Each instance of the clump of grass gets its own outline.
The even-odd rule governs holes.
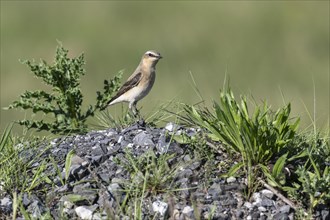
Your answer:
[[[329,137],[320,137],[319,134],[313,135],[309,135],[311,134],[299,137],[297,146],[304,149],[300,155],[301,160],[297,167],[294,171],[296,178],[292,180],[291,186],[285,186],[281,188],[286,191],[287,191],[290,196],[296,200],[302,202],[308,209],[309,215],[312,215],[313,210],[322,205],[328,207],[330,206],[330,148]]]
[[[10,133],[12,127],[10,126],[6,128],[6,129],[1,139],[0,160],[0,178],[2,181],[1,183],[4,190],[9,194],[17,190],[21,192],[29,192],[36,188],[41,184],[45,182],[50,182],[47,176],[44,171],[46,170],[47,166],[47,161],[39,161],[38,167],[34,165],[41,154],[43,154],[46,149],[41,152],[37,150],[38,144],[41,140],[39,138],[35,138],[32,140],[20,140],[17,138],[13,138]],[[29,152],[31,155],[27,155]]]
[[[29,140],[24,140],[21,138],[12,137],[11,133],[12,125],[8,125],[1,137],[0,142],[0,195],[4,195],[6,194],[12,196],[13,202],[13,211],[12,216],[15,218],[19,210],[27,219],[30,219],[22,204],[22,195],[25,193],[30,193],[45,190],[41,186],[47,184],[51,185],[52,182],[49,178],[49,174],[47,174],[46,170],[48,166],[48,161],[38,159],[47,149],[47,148],[41,151],[37,148],[42,141],[43,140],[37,137]]]
[[[213,140],[220,141],[225,145],[228,153],[238,153],[242,160],[232,167],[228,173],[229,176],[234,174],[238,170],[242,169],[247,179],[248,189],[248,197],[256,189],[257,183],[257,178],[265,172],[268,172],[267,166],[269,161],[279,156],[288,147],[296,133],[299,122],[299,118],[291,124],[290,119],[290,104],[274,113],[266,103],[260,106],[256,105],[253,113],[249,112],[246,96],[242,96],[239,104],[235,98],[230,88],[220,92],[220,99],[219,103],[213,102],[213,111],[203,108],[198,108],[186,105],[185,110],[187,114],[187,120],[205,129],[208,134]]]

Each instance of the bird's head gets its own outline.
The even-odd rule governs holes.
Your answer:
[[[162,57],[158,52],[150,50],[151,51],[148,51],[143,55],[142,60],[143,63],[151,66],[155,66],[157,63]]]

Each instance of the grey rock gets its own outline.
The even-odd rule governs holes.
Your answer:
[[[89,159],[91,159],[91,163],[96,166],[98,166],[106,160],[107,160],[107,156],[103,155],[95,155],[97,156],[93,156]]]
[[[93,211],[86,206],[78,206],[80,207],[76,207],[75,210],[76,213],[81,219],[86,220],[91,220],[93,216]]]
[[[103,181],[107,183],[109,183],[110,179],[110,174],[108,173],[100,173],[99,176],[102,180]]]
[[[27,207],[31,202],[30,196],[26,193],[24,193],[22,198],[22,202],[25,207]]]
[[[289,220],[289,218],[287,214],[285,213],[278,213],[273,216],[273,220]]]
[[[33,201],[28,207],[27,210],[31,214],[33,218],[40,219],[43,214],[44,214],[46,210],[44,205],[38,200]]]
[[[168,210],[168,204],[164,202],[160,201],[154,201],[152,204],[152,208],[154,212],[158,213],[162,216],[165,216]]]
[[[140,146],[153,146],[155,145],[152,139],[153,137],[153,136],[149,134],[144,131],[143,131],[139,133],[133,138],[133,143]]]
[[[284,205],[280,207],[279,211],[282,213],[287,213],[287,215],[290,211],[291,207],[288,205]]]
[[[125,194],[123,191],[122,187],[117,183],[111,183],[108,187],[108,191],[116,198],[121,200],[122,198]]]
[[[0,200],[0,214],[2,210],[7,213],[13,212],[12,211],[12,200],[8,197],[4,197],[4,198]]]
[[[245,201],[244,206],[249,209],[253,209],[254,206],[252,206],[254,205],[249,202],[246,202]]]
[[[329,212],[330,214],[329,210],[325,210],[325,209],[321,211],[322,220],[329,220],[330,219],[330,215]]]
[[[221,187],[223,191],[231,191],[238,190],[240,187],[240,185],[235,183],[231,183],[230,185],[225,185]]]
[[[224,206],[236,206],[237,204],[237,200],[234,198],[229,198],[223,201],[221,201],[221,204]]]
[[[220,213],[217,215],[217,219],[222,220],[229,220],[230,219],[228,215],[224,213]]]
[[[261,191],[261,194],[267,198],[272,199],[274,195],[274,193],[272,191],[265,189]]]
[[[212,196],[213,200],[218,200],[221,194],[222,194],[222,190],[220,184],[215,183],[209,188],[208,193],[209,194]]]
[[[178,209],[174,209],[172,215],[173,220],[179,220],[180,218],[180,211]]]
[[[69,209],[73,208],[74,204],[72,202],[68,201],[63,201],[63,204],[64,208]]]
[[[71,165],[82,165],[82,164],[85,160],[77,155],[73,155],[71,159]]]
[[[238,219],[242,219],[244,216],[244,211],[242,210],[237,210],[236,213],[236,218]]]
[[[184,157],[184,161],[188,162],[192,160],[191,159],[190,155],[185,155]]]
[[[190,137],[195,136],[197,134],[197,130],[194,128],[188,128],[186,132],[186,134]]]
[[[88,183],[84,184],[81,184],[74,186],[73,191],[73,193],[77,194],[85,198],[88,202],[88,204],[94,204],[95,200],[96,202],[97,195],[97,191],[94,189],[90,187],[92,186]]]
[[[261,198],[261,194],[257,192],[255,192],[254,194],[253,192],[252,198],[255,202],[256,201]]]
[[[252,217],[253,220],[256,219],[254,220],[258,220],[259,216],[260,218],[260,213],[258,212],[253,212],[251,217]]]
[[[274,201],[270,199],[265,198],[264,200],[263,198],[260,204],[261,206],[268,207],[274,206]]]
[[[200,161],[197,161],[193,163],[186,168],[188,168],[192,170],[194,170],[200,167],[201,163]]]
[[[70,189],[68,185],[69,184],[66,184],[62,186],[55,189],[55,192],[58,193],[64,193],[69,191]]]
[[[182,126],[176,124],[172,122],[170,122],[166,124],[165,129],[170,132],[176,132],[180,129],[182,129]]]
[[[80,180],[81,179],[88,174],[88,170],[84,166],[80,165],[72,165],[70,168],[70,177],[74,177],[76,180]],[[62,174],[63,176],[63,173]],[[64,177],[65,179],[65,176]]]
[[[178,173],[178,178],[181,178],[179,179],[184,178],[188,178],[193,175],[193,171],[190,169],[184,169],[184,170]]]
[[[180,197],[180,198],[185,199],[189,199],[190,195],[189,188],[187,183],[181,183],[180,185],[180,189],[181,189],[179,193]]]
[[[236,178],[234,177],[231,177],[227,178],[226,182],[227,180],[227,183],[231,183],[236,182]]]
[[[184,216],[189,218],[192,219],[194,215],[194,209],[190,206],[185,206],[182,211],[182,213]]]
[[[261,206],[257,208],[259,209],[258,210],[261,212],[266,212],[267,210],[265,207]]]

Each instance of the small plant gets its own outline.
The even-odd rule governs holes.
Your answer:
[[[104,93],[97,91],[97,101],[95,105],[89,105],[87,111],[83,112],[82,109],[83,96],[80,87],[79,79],[86,73],[83,67],[85,63],[83,54],[75,58],[68,58],[68,51],[61,46],[57,46],[54,64],[50,65],[43,60],[38,64],[27,60],[22,63],[27,65],[35,76],[43,81],[47,85],[51,87],[52,93],[40,90],[34,91],[27,91],[23,93],[18,101],[14,101],[7,109],[21,108],[25,110],[30,108],[34,114],[40,112],[47,116],[51,116],[49,120],[19,120],[18,123],[25,126],[29,129],[34,128],[40,131],[49,131],[53,133],[78,132],[84,132],[87,127],[86,122],[87,118],[94,116],[95,111],[104,109],[108,100],[109,100],[113,93],[117,91],[119,87],[119,83],[122,73],[119,73],[113,80],[104,80]]]
[[[27,141],[17,140],[10,135],[11,127],[12,126],[8,126],[2,136],[0,146],[1,146],[0,153],[0,171],[1,187],[6,193],[11,194],[16,191],[21,192],[30,192],[36,188],[43,183],[50,183],[48,176],[44,172],[47,167],[47,162],[43,159],[38,166],[33,166],[37,159],[30,159],[33,158],[39,158],[40,155],[44,153],[47,149],[41,151],[37,149],[40,141],[38,138],[31,140]]]
[[[187,121],[192,122],[208,131],[208,135],[214,140],[221,141],[225,146],[229,153],[237,153],[241,155],[242,161],[233,166],[227,176],[233,175],[238,170],[242,167],[247,178],[248,186],[248,196],[255,190],[257,179],[263,172],[268,172],[268,169],[264,169],[270,160],[280,156],[295,135],[299,120],[298,118],[294,123],[290,123],[289,117],[290,113],[290,103],[286,107],[280,109],[275,113],[271,112],[270,108],[265,102],[263,106],[256,106],[254,114],[250,115],[247,105],[246,97],[241,97],[241,104],[237,103],[232,92],[228,89],[220,93],[220,103],[214,102],[214,112],[211,112],[207,109],[197,109],[192,106],[184,106],[188,116]]]
[[[330,204],[330,160],[330,146],[329,141],[324,138],[319,138],[318,135],[314,136],[310,139],[304,140],[301,144],[305,149],[303,156],[305,162],[298,166],[295,172],[297,179],[293,181],[292,187],[282,187],[290,195],[297,200],[303,201],[303,202],[308,208],[310,215],[314,209],[319,205],[324,205],[328,207]]]

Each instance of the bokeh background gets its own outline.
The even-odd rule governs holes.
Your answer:
[[[316,111],[317,127],[328,127],[329,115],[329,1],[187,1],[146,1],[142,2],[124,1],[1,1],[1,108],[7,106],[26,90],[47,89],[39,80],[35,79],[26,66],[20,63],[18,59],[44,59],[52,63],[58,39],[70,52],[70,57],[85,52],[87,74],[81,80],[85,103],[95,103],[96,90],[102,90],[103,80],[111,78],[120,70],[125,69],[124,79],[128,77],[138,64],[141,56],[146,50],[153,49],[159,51],[165,58],[158,63],[156,82],[152,91],[138,106],[143,106],[142,111],[146,114],[162,103],[172,100],[192,104],[201,100],[193,89],[190,73],[194,76],[197,86],[208,105],[218,98],[219,91],[223,85],[225,78],[230,79],[230,85],[237,97],[241,94],[251,94],[257,102],[267,100],[275,109],[282,106],[284,102],[292,102],[293,116],[301,116],[303,128],[311,124],[308,113],[314,114],[314,103],[316,103]],[[24,111],[6,111],[1,109],[1,132],[10,121],[26,117]],[[112,107],[111,111],[120,112],[121,105]]]

